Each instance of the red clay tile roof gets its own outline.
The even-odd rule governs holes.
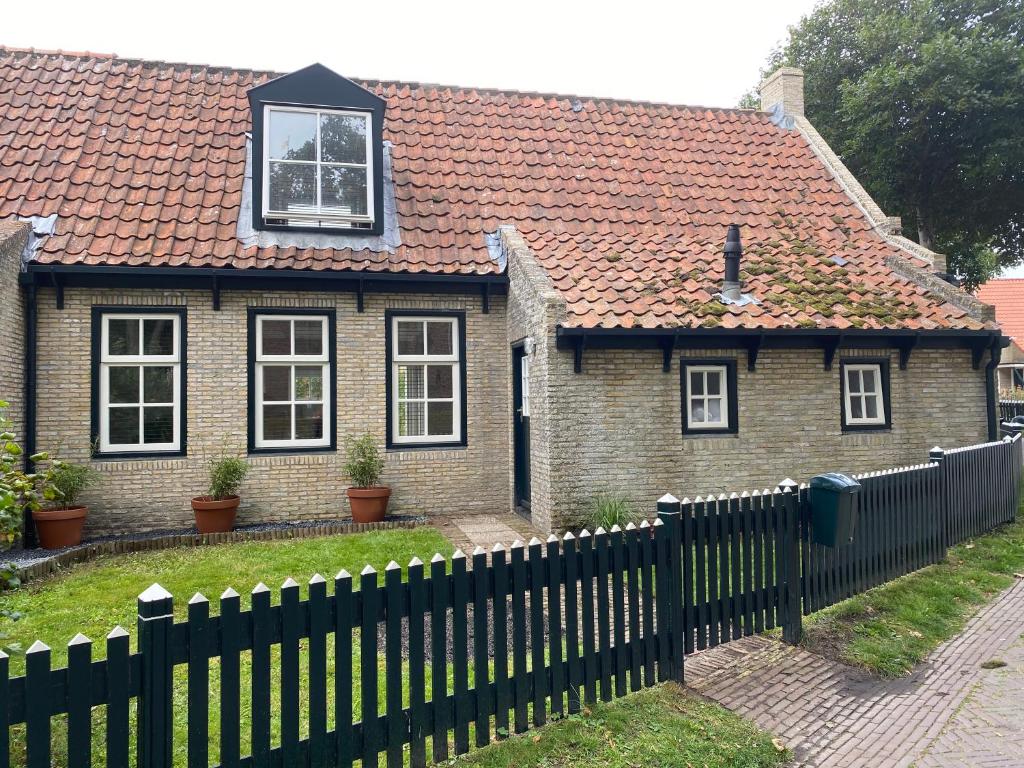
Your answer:
[[[992,280],[979,287],[976,294],[978,299],[985,303],[995,307],[997,321],[1005,335],[1011,337],[1019,348],[1024,352],[1024,278],[1013,279],[1007,278]]]
[[[901,252],[881,238],[798,133],[774,126],[766,113],[377,82],[366,85],[387,100],[385,136],[390,142],[402,245],[392,255],[359,251],[244,248],[234,236],[241,203],[249,113],[245,91],[273,73],[0,48],[0,217],[59,214],[55,234],[45,240],[36,258],[44,263],[197,266],[426,272],[484,274],[498,271],[482,235],[510,222],[524,235],[568,302],[567,326],[680,326],[981,328],[966,313],[890,272],[883,260]],[[713,297],[722,278],[721,247],[731,221],[742,225],[746,287],[762,304],[724,307]]]

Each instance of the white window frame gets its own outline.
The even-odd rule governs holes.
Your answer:
[[[262,212],[264,218],[285,219],[292,225],[310,224],[314,226],[326,221],[336,226],[348,223],[357,224],[371,224],[375,221],[374,200],[373,145],[372,116],[369,112],[335,109],[264,105],[264,130],[262,166],[263,170],[262,187]],[[273,112],[294,113],[312,113],[316,115],[316,159],[311,161],[284,160],[276,159],[272,162],[290,163],[304,165],[314,164],[316,168],[316,187],[317,203],[314,211],[278,211],[270,208],[270,128],[271,116]],[[321,161],[320,126],[320,115],[338,115],[364,118],[366,125],[366,166],[367,215],[323,214],[321,202],[321,165],[355,168],[363,168],[361,164],[326,162]]]
[[[255,318],[255,338],[253,410],[254,414],[254,447],[258,449],[282,449],[330,447],[333,421],[332,413],[330,327],[328,314],[261,314],[257,312]],[[318,355],[264,355],[262,342],[264,321],[274,321],[289,322],[291,350],[295,350],[295,321],[320,321],[322,354]],[[263,408],[265,404],[290,406],[292,439],[278,440],[263,439]],[[295,438],[295,405],[323,403],[323,434],[321,438]],[[269,366],[289,366],[289,399],[285,401],[263,401],[263,368]],[[322,379],[321,400],[297,400],[295,396],[295,368],[320,366]]]
[[[462,371],[460,325],[458,317],[424,314],[420,315],[392,315],[391,320],[391,361],[391,442],[395,445],[407,445],[462,442]],[[452,398],[428,398],[426,374],[424,370],[424,398],[407,398],[403,401],[425,402],[424,419],[424,433],[428,431],[430,402],[452,402],[452,433],[445,435],[430,435],[401,436],[399,414],[399,366],[415,364],[430,366],[447,364],[452,366]],[[423,322],[424,355],[399,355],[398,350],[398,325],[403,322]],[[427,355],[427,323],[449,323],[452,330],[452,353],[448,355]]]
[[[99,376],[99,453],[143,453],[176,452],[181,450],[182,367],[181,344],[181,315],[177,313],[156,312],[152,313],[143,312],[135,313],[110,312],[101,314],[101,326]],[[114,367],[139,367],[139,401],[135,404],[110,404],[110,369]],[[143,441],[144,429],[144,410],[147,405],[153,407],[172,407],[173,441],[164,443],[147,443]],[[109,324],[112,319],[139,322],[139,355],[114,355],[109,352]],[[173,402],[169,403],[144,403],[144,367],[172,367]],[[140,411],[139,426],[139,441],[134,443],[112,443],[110,439],[110,411],[115,408],[135,408]],[[143,355],[145,339],[142,326],[144,320],[171,320],[173,329],[172,353],[168,355]]]
[[[878,363],[844,363],[842,367],[844,399],[844,418],[846,426],[884,426],[886,422],[886,408],[885,389],[882,378],[882,365]],[[876,417],[852,417],[852,403],[854,398],[859,398],[861,402],[861,414],[867,414],[866,401],[869,396],[875,396],[877,400]],[[866,370],[874,373],[875,388],[870,391],[865,391],[863,385],[863,374]],[[850,379],[851,372],[857,372],[861,391],[855,393],[851,392]]]
[[[530,395],[529,372],[529,358],[526,354],[521,357],[520,370],[520,388],[521,416],[525,418],[530,418]]]
[[[685,370],[686,390],[687,428],[693,430],[726,430],[730,428],[729,419],[729,408],[728,365],[691,365],[687,364]],[[715,421],[709,420],[707,416],[709,412],[708,403],[709,399],[721,399],[721,418]],[[709,395],[707,384],[709,374],[718,374],[720,378],[720,395]],[[692,394],[692,373],[699,373],[703,375],[704,391],[700,394]],[[704,407],[704,417],[701,421],[696,420],[693,408],[693,401],[694,397],[702,399]]]

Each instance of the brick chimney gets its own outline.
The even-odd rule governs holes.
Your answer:
[[[781,67],[763,80],[759,88],[761,100],[761,110],[768,111],[778,104],[782,105],[783,112],[789,116],[804,116],[804,75],[802,70],[792,67]]]

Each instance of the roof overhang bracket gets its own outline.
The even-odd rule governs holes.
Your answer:
[[[920,334],[918,333],[911,338],[900,345],[899,350],[899,370],[906,370],[908,366],[909,360],[912,352],[919,342]]]
[[[218,276],[214,276],[212,279],[211,289],[212,297],[212,307],[214,311],[220,311],[221,307],[221,289]]]
[[[64,287],[58,275],[55,271],[51,271],[50,274],[52,283],[55,290],[55,301],[57,310],[64,310]]]
[[[662,339],[661,347],[662,345],[663,361],[662,370],[667,373],[671,371],[673,355],[677,344],[677,336],[673,335]]]
[[[583,356],[586,343],[586,336],[580,335],[574,339],[574,373],[578,374],[582,373]]]
[[[364,313],[364,281],[361,279],[357,281],[357,313]]]
[[[977,344],[972,347],[972,369],[976,370],[980,369],[981,360],[984,355],[990,348],[990,341],[987,339],[982,343]]]
[[[843,335],[841,334],[825,341],[824,350],[824,370],[829,372],[832,368],[835,356],[843,341]]]
[[[490,306],[489,298],[490,292],[490,286],[487,282],[481,284],[481,306],[483,314],[489,314]]]
[[[764,338],[764,334],[760,334],[752,339],[747,343],[747,367],[748,371],[752,372],[756,371],[756,366],[757,360]]]

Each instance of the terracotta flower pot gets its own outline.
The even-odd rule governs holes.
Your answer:
[[[391,491],[390,487],[371,487],[367,488],[348,488],[347,493],[352,513],[353,523],[372,523],[384,520]]]
[[[40,545],[47,549],[58,549],[77,545],[81,542],[83,526],[87,515],[87,508],[83,506],[69,508],[33,511],[32,515],[38,535]]]
[[[234,526],[238,507],[240,503],[240,497],[236,495],[215,501],[209,496],[194,497],[191,502],[195,516],[197,529],[202,534],[211,533],[230,532]]]

